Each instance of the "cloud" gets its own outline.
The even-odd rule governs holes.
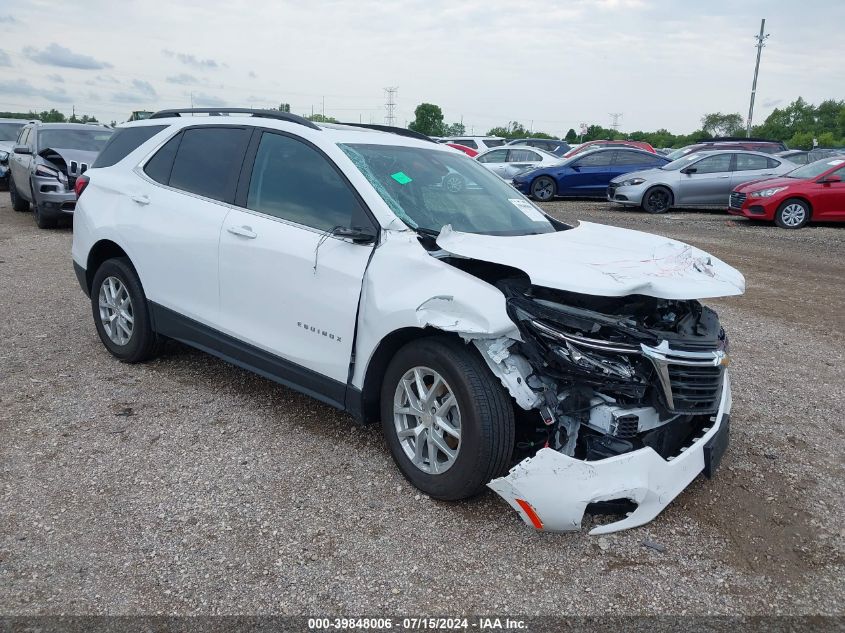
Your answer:
[[[251,78],[257,78],[257,74],[253,71],[249,71],[248,76]]]
[[[193,99],[194,105],[198,107],[224,107],[228,104],[226,101],[218,97],[204,93],[193,93]]]
[[[20,21],[12,15],[0,15],[0,23],[13,24],[20,24]]]
[[[182,85],[195,85],[200,83],[198,79],[192,75],[185,73],[181,73],[176,75],[167,77],[166,81],[170,83]]]
[[[146,95],[144,96],[155,98],[157,95],[156,91],[152,85],[149,82],[141,80],[135,79],[132,82],[132,86],[141,94]]]
[[[9,55],[4,50],[0,49],[0,67],[4,66],[8,67],[12,65]]]
[[[64,80],[62,76],[58,74],[49,74],[51,75],[47,75],[47,79],[48,79],[56,83],[64,83]]]
[[[176,59],[184,64],[197,68],[207,70],[216,70],[225,65],[218,62],[212,59],[200,59],[191,54],[182,53],[166,49],[161,52],[167,57]]]
[[[18,97],[22,96],[29,97],[40,97],[49,101],[66,103],[73,101],[63,88],[47,89],[36,87],[32,85],[25,79],[15,79],[17,80],[0,81],[0,94],[10,95]]]
[[[52,43],[42,50],[39,50],[33,47],[25,47],[23,50],[24,55],[33,61],[40,64],[67,68],[71,68],[87,70],[110,68],[112,65],[106,62],[100,61],[90,56],[73,52],[70,50],[55,43]]]

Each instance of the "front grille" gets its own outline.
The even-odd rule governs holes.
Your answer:
[[[658,347],[641,346],[643,353],[650,359],[656,370],[659,387],[668,410],[681,414],[702,414],[715,413],[719,406],[725,365],[729,359],[722,350],[695,351],[683,350],[669,347],[668,342],[663,341]]]
[[[723,368],[719,366],[697,366],[668,364],[668,371],[672,394],[673,408],[675,412],[693,414],[715,413],[718,407],[723,375]]]
[[[747,195],[745,193],[735,192],[730,193],[730,199],[729,204],[730,208],[741,209],[746,199]]]
[[[612,431],[614,436],[621,438],[628,438],[636,436],[639,430],[639,417],[636,415],[623,415],[615,418],[612,424]]]

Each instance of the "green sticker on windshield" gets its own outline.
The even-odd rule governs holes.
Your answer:
[[[404,185],[412,182],[412,179],[403,172],[399,171],[391,175],[392,178],[400,184]]]

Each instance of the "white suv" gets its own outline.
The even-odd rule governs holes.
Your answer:
[[[380,421],[397,466],[416,487],[438,499],[457,500],[479,493],[488,484],[537,529],[577,530],[588,505],[638,506],[628,517],[593,531],[606,532],[651,521],[699,472],[712,473],[727,444],[730,403],[726,338],[716,315],[696,299],[743,293],[745,280],[736,270],[698,249],[657,236],[584,222],[573,227],[552,219],[477,162],[407,131],[390,132],[311,122],[287,113],[232,109],[227,116],[182,117],[187,111],[167,111],[119,128],[93,167],[79,180],[72,253],[78,280],[91,299],[94,322],[105,347],[122,362],[140,362],[153,356],[164,338],[176,339],[333,405],[361,421]]]

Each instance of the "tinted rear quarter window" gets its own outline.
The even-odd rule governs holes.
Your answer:
[[[243,160],[248,135],[246,130],[242,128],[215,127],[189,129],[183,132],[170,175],[169,186],[220,201],[232,201]]]
[[[159,183],[167,185],[169,181],[174,159],[183,135],[180,133],[175,136],[162,147],[156,153],[147,163],[144,168],[145,173],[151,178]]]
[[[120,161],[142,144],[167,127],[165,124],[156,126],[149,126],[117,129],[100,153],[92,166],[94,168],[110,167]]]

